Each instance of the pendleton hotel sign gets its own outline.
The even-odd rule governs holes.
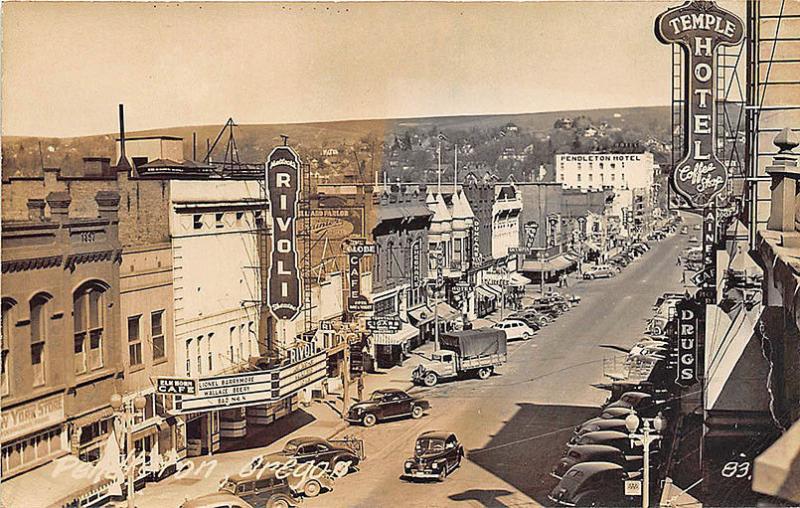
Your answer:
[[[715,54],[718,46],[735,46],[743,40],[744,28],[742,20],[730,12],[720,8],[712,1],[698,0],[685,3],[679,7],[668,10],[656,18],[655,29],[657,38],[664,44],[677,44],[682,47],[684,58],[684,97],[683,154],[673,171],[673,184],[677,192],[696,208],[708,206],[725,187],[727,180],[727,170],[716,155],[716,107]]]
[[[266,179],[272,218],[272,248],[270,262],[268,289],[268,300],[271,311],[277,319],[293,320],[300,310],[300,281],[296,248],[296,223],[299,194],[300,159],[294,150],[286,145],[274,148],[267,159],[266,170]]]

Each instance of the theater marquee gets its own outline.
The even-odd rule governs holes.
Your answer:
[[[267,159],[266,176],[272,219],[272,249],[270,261],[268,288],[268,300],[271,311],[277,319],[293,320],[300,310],[300,282],[296,245],[296,223],[299,193],[300,158],[288,145],[274,148]]]
[[[683,154],[673,171],[673,183],[675,190],[695,208],[702,208],[710,205],[715,197],[725,188],[728,179],[726,168],[716,155],[716,85],[714,57],[718,46],[735,46],[743,40],[744,28],[742,20],[730,12],[720,8],[712,1],[698,0],[687,2],[679,7],[670,9],[657,17],[655,25],[656,36],[664,44],[679,44],[683,50],[684,68]]]

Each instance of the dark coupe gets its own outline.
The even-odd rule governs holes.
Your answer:
[[[425,400],[413,397],[403,391],[395,389],[386,389],[373,392],[368,400],[360,402],[352,406],[348,412],[347,420],[352,423],[360,423],[367,427],[371,427],[379,421],[395,418],[409,416],[415,419],[421,418],[426,410],[430,409],[430,404]]]

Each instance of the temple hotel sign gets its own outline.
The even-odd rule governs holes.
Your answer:
[[[657,37],[663,44],[678,44],[683,50],[684,105],[683,146],[682,158],[675,166],[672,180],[675,190],[695,208],[702,208],[710,205],[718,194],[725,189],[728,178],[726,168],[716,155],[716,100],[715,55],[718,46],[735,46],[743,40],[744,28],[742,20],[730,12],[720,8],[712,1],[696,0],[668,10],[656,18],[655,31]]]

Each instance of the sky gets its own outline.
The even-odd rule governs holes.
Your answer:
[[[180,3],[3,3],[2,134],[63,137],[116,132],[118,103],[125,103],[127,131],[186,125],[222,124],[231,116],[240,124],[305,122],[355,119],[512,113],[669,104],[671,50],[652,35],[655,16],[681,1],[567,2],[545,1],[516,3]],[[742,15],[742,1],[725,1],[720,5]]]

